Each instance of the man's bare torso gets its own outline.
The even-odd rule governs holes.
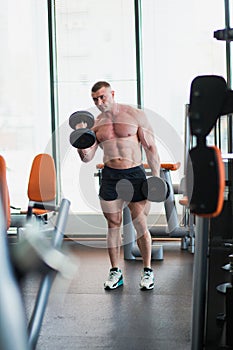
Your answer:
[[[134,167],[141,164],[141,151],[140,142],[138,136],[138,117],[137,115],[138,111],[129,106],[117,105],[117,108],[111,112],[102,113],[97,117],[94,129],[99,146],[103,149],[104,155],[104,159],[103,157],[104,164],[112,168],[123,169]]]

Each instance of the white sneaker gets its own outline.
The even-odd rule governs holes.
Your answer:
[[[140,289],[143,290],[150,290],[154,288],[154,274],[152,270],[146,270],[148,271],[143,270],[141,276]]]
[[[104,288],[107,289],[115,289],[120,286],[123,285],[123,276],[121,271],[119,268],[117,271],[112,269],[110,269],[108,280],[104,283]]]

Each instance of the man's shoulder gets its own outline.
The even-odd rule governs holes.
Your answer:
[[[123,105],[122,103],[121,108],[122,112],[128,113],[130,115],[135,117],[143,115],[145,113],[142,110],[134,106],[130,105]]]

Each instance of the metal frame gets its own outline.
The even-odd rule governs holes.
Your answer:
[[[231,48],[231,41],[227,40],[226,41],[226,59],[227,79],[227,85],[229,89],[233,89],[232,82],[232,69]],[[233,152],[233,125],[232,127],[233,119],[233,115],[231,114],[227,115],[228,121],[228,127],[227,125],[228,131],[228,153],[232,154]],[[225,29],[228,30],[230,29],[230,9],[229,0],[225,0]],[[233,177],[233,160],[229,158],[228,163],[229,161],[228,172],[228,179],[232,179]],[[233,194],[231,188],[231,193],[229,193],[229,198],[232,198]]]
[[[143,93],[143,75],[142,54],[142,11],[141,0],[135,0],[134,2],[135,16],[135,31],[136,51],[136,68],[137,88],[137,102],[138,108],[142,108],[144,106]]]
[[[194,260],[193,283],[192,317],[191,346],[191,350],[200,350],[205,348],[207,324],[206,323],[207,306],[208,278],[209,261],[208,257],[209,251],[209,225],[210,219],[197,217],[197,225],[195,242],[196,246]],[[227,85],[229,89],[232,89],[231,71],[231,59],[230,40],[226,40],[226,59],[227,81]],[[232,129],[232,113],[227,116],[228,120],[228,151],[232,156],[232,142],[233,138]],[[230,23],[229,0],[225,0],[225,29],[226,31],[230,29]],[[215,128],[215,140],[216,144],[219,136],[219,145],[221,148],[221,134],[220,136],[221,119],[219,119],[216,127]],[[229,164],[228,169],[228,178],[232,179],[233,175],[232,165],[232,159],[228,159]],[[232,186],[229,190],[228,200],[232,201]]]
[[[193,284],[192,307],[192,319],[191,342],[191,350],[202,350],[204,347],[204,337],[206,310],[205,311],[206,306],[207,272],[208,245],[209,241],[209,219],[197,217],[196,223],[195,246],[194,262],[193,275]]]
[[[52,148],[52,153],[55,163],[56,168],[57,184],[57,204],[61,199],[61,181],[60,158],[60,152],[59,129],[59,120],[58,97],[58,93],[57,70],[57,57],[56,34],[56,23],[55,4],[55,0],[47,0],[48,16],[48,32],[49,48],[50,86],[50,92],[51,114]]]
[[[0,223],[0,259],[1,263],[0,278],[0,283],[1,319],[5,321],[1,322],[0,323],[1,350],[30,350],[35,349],[48,301],[49,296],[53,282],[57,272],[53,267],[49,268],[42,279],[35,303],[33,312],[30,319],[28,330],[26,323],[25,312],[21,296],[20,287],[14,272],[13,264],[9,252],[9,247],[5,230],[4,217],[1,202],[0,205],[1,218]],[[67,199],[63,199],[61,203],[60,207],[54,207],[54,210],[58,210],[58,216],[52,233],[51,252],[53,249],[53,254],[60,249],[62,244],[65,228],[67,221],[70,203]],[[43,228],[41,233],[39,232],[41,238],[43,241]],[[30,204],[34,206],[35,202]]]

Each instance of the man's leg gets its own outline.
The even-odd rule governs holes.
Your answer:
[[[143,267],[146,267],[151,268],[151,236],[148,230],[144,232],[144,233],[141,237],[137,238],[137,243],[140,250],[143,261]]]
[[[121,234],[120,230],[121,222],[121,213],[117,213],[109,215],[104,214],[107,220],[108,225],[107,242],[108,251],[111,264],[112,267],[119,267],[120,248],[121,246]]]
[[[114,289],[123,284],[123,279],[121,271],[119,268],[119,262],[121,243],[121,231],[120,233],[122,218],[122,211],[123,203],[121,200],[109,201],[105,201],[101,200],[101,206],[108,225],[107,242],[108,251],[110,260],[111,266],[109,277],[105,284],[105,289]]]
[[[111,264],[112,267],[118,267],[119,262],[119,258],[121,243],[121,235],[120,231],[122,219],[122,211],[123,203],[121,200],[107,201],[101,200],[101,207],[103,211],[103,213],[107,221],[108,226],[107,243],[108,251]]]
[[[143,261],[143,267],[151,267],[151,236],[147,226],[147,219],[150,208],[150,202],[149,202],[145,200],[144,201],[136,202],[132,202],[128,204],[129,208],[131,212],[131,215],[134,226],[137,233],[137,243],[140,250]]]
[[[150,202],[146,201],[135,202],[135,203],[132,202],[128,205],[130,209],[133,223],[137,233],[137,242],[143,261],[143,269],[141,277],[140,288],[143,290],[149,290],[154,288],[154,276],[153,272],[151,268],[151,236],[147,226],[147,217],[149,212],[150,206]]]

